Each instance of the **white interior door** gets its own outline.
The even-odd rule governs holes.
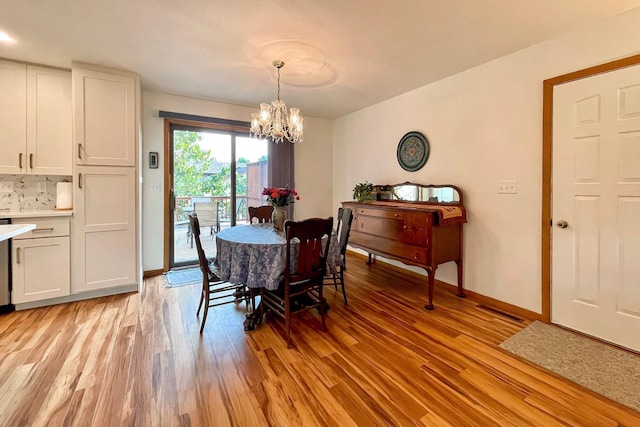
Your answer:
[[[553,205],[551,318],[553,322],[640,352],[640,236],[640,65],[626,68],[556,86],[554,90],[553,123]]]

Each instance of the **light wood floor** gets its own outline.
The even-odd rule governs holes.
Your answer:
[[[280,322],[271,318],[252,333],[243,332],[244,306],[228,305],[212,309],[204,334],[199,335],[199,320],[195,314],[199,289],[194,285],[166,289],[161,276],[147,280],[143,292],[19,312],[0,316],[0,426],[309,426],[320,425],[345,426],[412,425],[459,426],[557,425],[590,426],[640,425],[640,414],[610,401],[514,357],[499,348],[498,344],[527,324],[500,315],[438,288],[435,294],[436,311],[423,310],[425,286],[416,276],[400,273],[380,263],[369,268],[361,257],[349,256],[347,277],[349,305],[343,305],[340,294],[327,290],[331,307],[327,318],[328,332],[321,332],[314,311],[294,320],[292,335],[295,347],[287,351]]]

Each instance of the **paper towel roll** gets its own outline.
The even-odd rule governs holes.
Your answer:
[[[56,188],[56,209],[72,209],[72,191],[73,187],[71,182],[62,181],[57,183]]]

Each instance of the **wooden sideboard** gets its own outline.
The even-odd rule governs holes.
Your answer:
[[[439,188],[453,188],[458,194],[454,197],[458,200],[448,202],[428,201],[380,200],[364,202],[342,202],[343,207],[351,209],[354,215],[349,241],[349,245],[365,250],[369,253],[369,262],[372,262],[372,254],[400,261],[406,264],[422,267],[427,271],[428,281],[428,303],[424,306],[428,310],[433,310],[433,291],[436,270],[440,264],[453,261],[457,264],[458,296],[465,297],[462,274],[463,268],[463,225],[466,221],[466,215],[462,201],[462,192],[455,186],[420,185],[420,189]],[[411,183],[397,184],[406,186]],[[385,188],[394,186],[377,186]]]

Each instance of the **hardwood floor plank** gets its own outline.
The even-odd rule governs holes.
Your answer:
[[[106,365],[103,372],[104,373],[99,397],[93,419],[94,423],[101,422],[107,425],[117,425],[121,422],[122,412],[122,399],[125,394],[130,369],[132,353],[134,344],[135,328],[130,326],[119,330],[110,353],[103,356],[115,358],[115,361]]]
[[[320,328],[319,316],[313,310],[294,317],[292,327],[293,350],[285,347],[283,322],[270,317],[253,332],[243,332],[246,304],[230,304],[211,309],[203,335],[199,333],[201,317],[195,315],[200,294],[200,284],[167,288],[162,275],[145,280],[143,291],[0,315],[0,426],[38,426],[150,426],[387,426],[391,425],[470,426],[595,426],[640,425],[640,414],[502,350],[498,344],[529,324],[455,296],[449,287],[435,285],[436,311],[424,311],[427,279],[379,264],[367,265],[362,257],[349,256],[346,278],[349,305],[344,304],[341,292],[327,286],[325,293],[330,305],[325,333]]]
[[[7,416],[14,416],[18,411],[23,409],[25,397],[23,395],[29,391],[22,384],[28,384],[31,380],[35,371],[34,364],[20,364],[16,363],[10,371],[2,374],[0,385],[0,414]]]

